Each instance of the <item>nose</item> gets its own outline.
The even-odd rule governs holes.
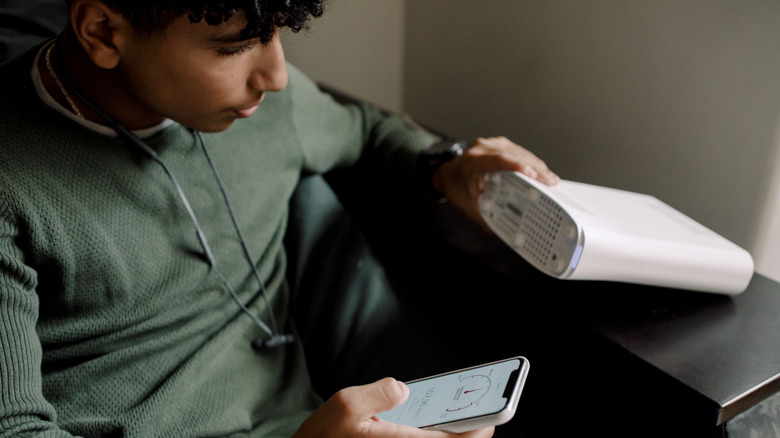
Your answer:
[[[248,81],[248,86],[252,89],[259,91],[280,91],[286,87],[288,78],[284,53],[278,31],[277,31],[272,40],[259,51],[256,52],[258,57]]]

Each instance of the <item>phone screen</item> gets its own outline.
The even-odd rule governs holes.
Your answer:
[[[401,405],[389,411],[378,414],[377,417],[390,422],[418,427],[426,427],[499,412],[506,406],[519,374],[521,362],[518,358],[432,377],[407,383],[410,393],[408,399]]]

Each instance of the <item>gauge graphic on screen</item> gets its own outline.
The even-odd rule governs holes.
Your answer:
[[[454,412],[466,409],[478,403],[485,395],[489,390],[491,386],[491,379],[485,375],[477,374],[463,377],[459,379],[461,384],[453,399],[453,402],[447,410],[447,412]]]

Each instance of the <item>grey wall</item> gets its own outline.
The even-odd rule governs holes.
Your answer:
[[[763,258],[756,265],[780,278],[780,255],[768,238],[780,235],[780,208],[773,198],[778,196],[780,177],[770,183],[779,170],[778,152],[780,142],[780,1],[649,0],[645,1],[579,0],[430,0],[384,1],[331,0],[334,22],[317,24],[304,44],[322,47],[312,40],[332,34],[340,35],[326,51],[320,49],[309,71],[331,83],[367,69],[389,71],[403,64],[401,80],[343,80],[338,86],[376,101],[378,92],[394,95],[397,86],[402,92],[399,107],[422,122],[464,138],[504,134],[539,154],[565,178],[652,194]],[[348,18],[340,8],[348,8],[373,25],[356,27]],[[383,49],[401,43],[400,60],[395,59],[395,49]]]
[[[314,79],[350,92],[391,110],[400,111],[402,107],[404,56],[404,0],[367,1],[363,0],[328,0],[325,15],[313,22],[309,31],[303,31],[299,34],[285,33],[283,39],[287,58]]]
[[[428,123],[468,138],[478,135],[505,134],[537,152],[566,178],[651,193],[742,245],[751,246],[756,238],[752,221],[760,216],[772,164],[776,127],[780,118],[780,2],[748,1],[733,2],[693,1],[570,1],[429,0],[408,3],[407,43],[406,110]]]

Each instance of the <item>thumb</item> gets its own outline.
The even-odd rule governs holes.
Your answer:
[[[364,407],[371,415],[390,410],[400,405],[406,400],[409,395],[409,389],[404,383],[392,378],[385,378],[363,387],[366,397],[363,397]]]

